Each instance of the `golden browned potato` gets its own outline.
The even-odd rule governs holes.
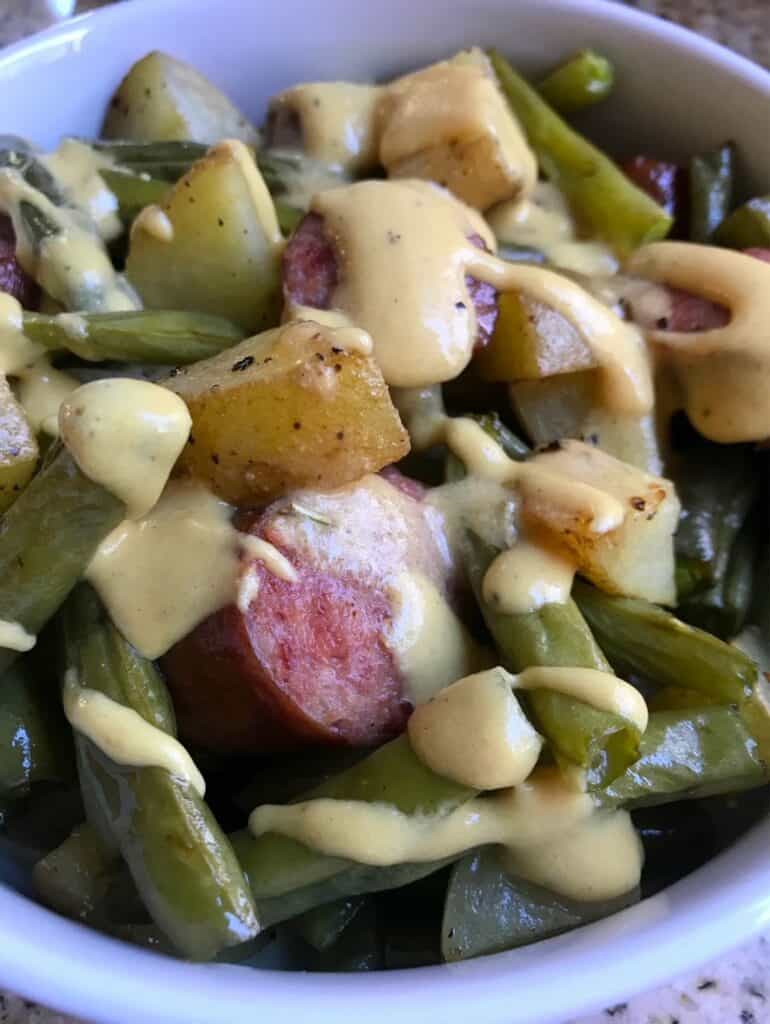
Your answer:
[[[249,148],[237,140],[227,140],[212,148],[166,195],[158,207],[148,206],[133,223],[126,266],[127,275],[147,308],[188,310],[223,316],[239,324],[248,333],[266,329],[278,322],[280,307],[280,260],[283,243],[272,201]]]
[[[593,354],[574,326],[563,316],[544,304],[520,293],[510,292],[500,296],[498,317],[493,335],[489,343],[474,359],[480,376],[491,381],[510,382],[536,379],[593,368],[597,365]]]
[[[673,482],[646,473],[607,454],[594,446],[575,441],[563,441],[552,449],[535,455],[536,464],[578,484],[587,484],[620,502],[625,517],[619,528],[603,533],[596,533],[589,522],[577,512],[552,501],[547,493],[534,490],[525,497],[524,513],[552,533],[555,540],[573,554],[580,572],[607,593],[643,598],[656,603],[673,604],[675,599],[673,536],[678,524],[680,505]]]
[[[158,51],[152,51],[132,66],[110,102],[101,134],[107,138],[147,141],[189,140],[212,144],[224,138],[236,138],[255,146],[258,141],[258,133],[251,123],[214,84],[189,64]]]
[[[5,378],[0,376],[0,512],[5,511],[13,502],[18,494],[26,485],[33,475],[38,459],[38,445],[23,410],[14,396]]]
[[[527,195],[537,182],[537,170],[535,158],[514,115],[499,89],[490,63],[483,51],[475,48],[396,80],[387,87],[379,108],[380,134],[379,156],[390,177],[429,179],[443,185],[468,204],[482,210],[502,201]]]
[[[379,369],[371,357],[345,348],[334,330],[308,321],[291,323],[249,339],[215,357],[183,369],[164,383],[186,401],[193,420],[191,438],[177,465],[178,473],[205,481],[221,498],[238,505],[261,504],[293,489],[307,487],[331,489],[376,471],[404,456],[409,450],[408,436],[391,401]]]

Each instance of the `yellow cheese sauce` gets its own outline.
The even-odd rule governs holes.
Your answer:
[[[371,168],[378,162],[378,141],[376,131],[377,108],[384,89],[380,86],[343,82],[316,82],[299,84],[278,94],[270,103],[270,115],[279,120],[296,118],[303,150],[311,157],[341,171],[358,172]]]
[[[60,408],[59,419],[61,437],[85,475],[103,486],[126,504],[128,518],[136,519],[146,514],[157,502],[173,467],[189,436],[191,417],[183,400],[167,389],[149,382],[123,378],[108,378],[83,385],[74,392]]]
[[[282,806],[264,805],[253,810],[248,825],[254,836],[276,831],[327,854],[377,866],[437,860],[486,844],[501,844],[516,857],[520,874],[537,873],[540,863],[548,864],[549,887],[558,892],[580,899],[606,898],[626,892],[638,885],[643,856],[640,842],[625,811],[596,818],[592,798],[565,783],[557,769],[538,768],[523,783],[488,796],[471,800],[445,816],[422,818],[406,815],[390,805],[323,798]],[[590,847],[594,868],[588,870],[586,852]],[[612,870],[603,873],[596,865],[611,862]],[[612,825],[603,827],[600,823],[608,817]]]
[[[547,181],[538,181],[529,199],[511,199],[494,206],[485,216],[499,242],[535,249],[543,253],[549,263],[558,268],[589,276],[614,274],[618,265],[610,247],[603,243],[578,239],[575,224],[564,197],[557,187]]]
[[[476,315],[465,278],[465,268],[473,247],[467,236],[478,235],[491,247],[495,241],[480,216],[431,183],[416,180],[400,182],[366,181],[315,195],[311,209],[324,217],[326,234],[331,238],[344,264],[332,304],[373,337],[375,357],[387,383],[405,387],[419,387],[455,378],[469,362],[476,336]]]
[[[169,242],[173,241],[174,235],[174,228],[170,219],[163,209],[156,204],[149,204],[141,210],[134,220],[131,226],[131,234],[135,231],[143,231],[162,241]]]
[[[65,714],[72,727],[87,738],[116,764],[134,768],[154,767],[161,768],[190,785],[202,798],[205,794],[205,781],[186,749],[178,740],[149,723],[135,711],[113,700],[101,692],[80,686],[77,675],[73,669],[69,669],[64,677],[63,700]]]
[[[4,620],[0,620],[0,648],[8,649],[20,652],[26,652],[32,649],[36,643],[36,637],[28,632],[20,623],[14,621]]]
[[[78,307],[101,312],[140,309],[141,303],[131,287],[113,268],[96,225],[87,214],[74,207],[56,206],[40,192],[28,185],[16,169],[0,168],[0,208],[11,217],[16,235],[16,255],[22,266],[50,296],[66,306],[74,300]],[[40,239],[33,237],[21,211],[24,201],[36,208],[57,231]]]
[[[565,553],[547,545],[534,543],[522,537],[514,546],[497,556],[485,575],[483,583],[483,598],[491,607],[504,614],[523,614],[537,610],[546,604],[555,603],[563,604],[569,599],[576,568],[574,563]]]
[[[392,617],[384,637],[386,645],[392,650],[404,682],[404,695],[415,705],[422,704],[450,684],[488,662],[488,656],[475,642],[436,585],[422,573],[404,570],[392,581],[389,590],[393,610]]]
[[[677,332],[656,328],[648,329],[647,336],[665,355],[678,376],[683,392],[685,409],[695,428],[707,438],[722,443],[765,440],[770,434],[770,406],[756,397],[766,394],[770,383],[770,345],[767,338],[768,317],[770,313],[770,265],[746,254],[716,247],[679,242],[660,242],[641,247],[630,259],[629,272],[682,289],[726,307],[732,313],[728,325],[705,331]]]
[[[63,140],[55,151],[40,157],[41,162],[48,168],[63,188],[70,202],[87,214],[96,226],[101,237],[107,242],[121,235],[122,227],[118,214],[118,201],[102,178],[99,171],[115,166],[113,158],[76,139],[68,138]]]
[[[542,740],[524,714],[514,694],[516,679],[503,669],[496,667],[461,679],[443,689],[427,703],[416,707],[408,722],[409,741],[416,755],[435,772],[478,790],[494,790],[516,786],[528,777],[537,763],[542,747]]]
[[[252,150],[242,141],[235,139],[225,139],[210,149],[208,156],[215,157],[219,154],[223,154],[237,165],[249,190],[257,217],[266,239],[276,251],[283,249],[283,236],[278,223],[274,205],[264,180],[257,167]]]
[[[58,413],[61,404],[80,384],[74,377],[52,367],[43,347],[29,340],[23,333],[23,311],[17,300],[9,294],[0,292],[0,373],[16,378],[18,398],[33,432],[38,434],[41,430],[54,436],[58,436]]]
[[[243,542],[230,523],[231,509],[195,483],[172,481],[154,508],[139,521],[125,520],[100,545],[86,572],[86,577],[99,593],[112,619],[127,639],[146,657],[157,658],[210,614],[235,600],[239,545]]]
[[[469,236],[478,236],[491,251],[496,244],[485,222],[471,209],[440,188],[424,181],[406,180],[394,182],[369,181],[317,194],[311,208],[324,218],[324,228],[342,262],[339,282],[332,297],[333,306],[373,336],[375,357],[388,384],[402,388],[425,388],[457,377],[470,360],[477,338],[477,319],[468,288],[468,276],[484,281],[501,291],[520,291],[559,313],[572,324],[591,351],[603,382],[603,400],[609,410],[620,414],[645,415],[654,407],[652,372],[643,336],[636,326],[626,322],[577,283],[546,269],[503,261],[473,245]]]

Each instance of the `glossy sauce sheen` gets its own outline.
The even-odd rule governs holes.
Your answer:
[[[231,509],[197,484],[173,481],[155,506],[140,520],[125,520],[100,544],[87,570],[86,577],[99,593],[113,620],[124,635],[145,657],[158,658],[210,614],[234,600],[238,567],[239,536],[231,523]]]
[[[770,406],[757,398],[766,395],[770,386],[770,346],[766,340],[770,319],[770,264],[745,254],[725,249],[679,242],[660,242],[643,247],[632,256],[629,267],[631,272],[691,292],[728,309],[732,316],[726,325],[687,333],[660,329],[650,329],[647,336],[667,357],[682,385],[687,413],[694,425],[704,436],[721,443],[765,440],[770,434]]]
[[[65,676],[63,699],[65,714],[72,727],[90,740],[115,763],[129,767],[158,767],[185,781],[203,798],[205,794],[205,781],[187,751],[176,739],[149,723],[135,711],[111,699],[101,692],[80,686],[73,669],[69,669]]]
[[[183,400],[167,389],[149,382],[122,378],[109,378],[83,385],[60,407],[59,420],[61,436],[85,475],[103,486],[126,504],[129,519],[137,519],[149,512],[160,496],[176,461],[189,436],[191,418]]]

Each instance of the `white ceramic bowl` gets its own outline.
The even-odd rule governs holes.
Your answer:
[[[617,5],[585,0],[229,0],[138,0],[83,17],[0,54],[0,131],[23,134],[42,144],[54,144],[62,133],[95,134],[108,97],[131,62],[156,47],[194,62],[257,117],[270,93],[301,79],[378,76],[424,63],[471,43],[493,44],[510,54],[522,69],[536,71],[580,46],[592,45],[612,56],[620,73],[615,95],[592,114],[593,130],[616,151],[684,155],[733,137],[739,144],[748,186],[767,191],[770,168],[770,75],[697,36]],[[658,895],[607,920],[532,947],[463,964],[369,975],[307,975],[183,963],[125,946],[60,918],[0,884],[0,984],[79,1016],[106,1022],[230,1022],[254,1016],[328,1024],[361,1019],[370,1024],[409,1024],[433,1020],[448,1024],[541,1024],[559,1022],[649,988],[770,926],[770,821],[766,821],[702,869]]]

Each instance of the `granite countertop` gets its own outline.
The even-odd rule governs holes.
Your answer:
[[[601,1012],[564,1024],[770,1024],[770,933],[658,990],[608,1008]],[[624,0],[631,5],[694,29],[765,65],[770,66],[770,0]],[[56,15],[74,7],[80,12],[105,5],[108,0],[0,0],[0,46],[56,20]],[[8,993],[0,993],[0,1024],[79,1024],[73,1020]]]

